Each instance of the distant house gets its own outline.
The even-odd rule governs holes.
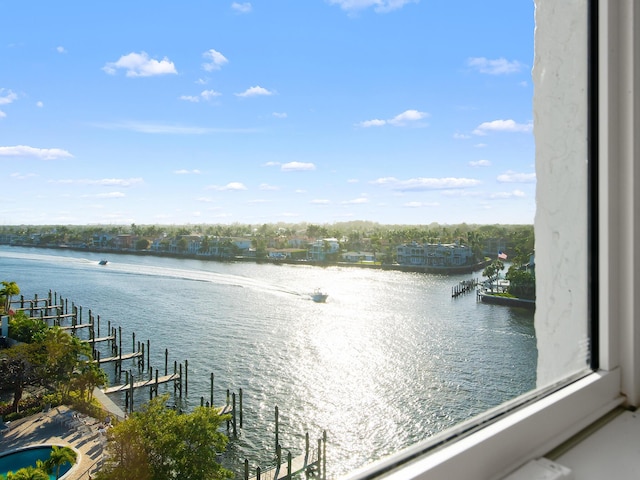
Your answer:
[[[308,259],[312,261],[323,261],[327,260],[328,256],[332,254],[338,254],[340,247],[338,240],[335,238],[326,238],[317,240],[309,245],[308,255]]]
[[[374,263],[376,258],[374,252],[360,252],[350,251],[342,254],[342,258],[344,262],[359,263]]]
[[[432,266],[437,267],[462,266],[472,263],[473,255],[471,248],[457,243],[449,244],[422,244],[415,242],[404,244],[397,247],[397,263],[401,265],[416,266]]]
[[[136,241],[138,237],[130,234],[120,234],[115,237],[115,244],[116,248],[123,249],[133,249]]]

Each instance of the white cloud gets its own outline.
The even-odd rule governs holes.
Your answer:
[[[72,179],[50,180],[49,183],[66,184],[94,185],[103,186],[112,186],[129,187],[133,185],[143,183],[143,179],[138,177],[138,178],[121,179],[117,178],[109,178],[93,180],[94,179]]]
[[[188,174],[200,174],[201,172],[201,171],[197,169],[189,170],[185,169],[181,169],[173,172],[175,174],[181,175]]]
[[[187,101],[194,103],[198,103],[201,99],[207,101],[208,101],[223,94],[212,89],[210,90],[205,90],[200,93],[199,96],[187,95],[183,95],[179,97],[180,100]]]
[[[402,205],[405,207],[411,208],[432,207],[438,206],[441,205],[437,202],[423,202],[411,201],[413,202],[408,202]]]
[[[511,119],[506,120],[496,120],[480,124],[473,132],[476,135],[484,136],[489,132],[531,132],[533,128],[533,123],[523,124],[519,124]]]
[[[456,139],[468,139],[472,137],[469,135],[456,132],[456,133],[453,134],[453,138]]]
[[[109,62],[102,69],[108,74],[115,75],[118,69],[125,69],[127,77],[144,77],[168,74],[178,74],[174,64],[166,57],[159,61],[155,59],[151,59],[146,52],[136,53],[132,53],[122,56],[117,62]]]
[[[34,177],[37,177],[37,175],[33,173],[24,174],[18,173],[20,172],[17,172],[10,174],[10,177],[18,180],[23,180]]]
[[[386,120],[376,119],[368,120],[360,122],[355,125],[363,128],[376,127],[387,125],[387,124],[395,126],[406,126],[410,124],[415,124],[428,116],[428,113],[412,109],[401,113],[390,119]]]
[[[274,92],[268,90],[262,87],[258,86],[254,86],[249,88],[241,93],[234,94],[239,97],[243,97],[264,96],[268,96],[273,95]]]
[[[469,164],[470,166],[475,167],[486,167],[491,166],[491,162],[489,160],[481,159],[483,160],[474,161],[470,161]]]
[[[54,148],[52,149],[43,149],[20,145],[17,146],[0,147],[0,157],[4,156],[13,157],[32,157],[39,158],[43,160],[53,160],[61,158],[74,158],[68,151]]]
[[[492,59],[488,59],[484,57],[477,57],[473,58],[468,58],[467,65],[477,70],[481,73],[496,75],[516,73],[522,70],[526,66],[517,61],[509,61],[504,58]]]
[[[317,169],[313,163],[293,162],[282,164],[281,169],[283,171],[309,171]]]
[[[208,60],[207,62],[202,64],[203,70],[210,72],[215,70],[219,70],[222,66],[228,63],[228,59],[222,54],[214,49],[210,49],[202,54],[203,57]]]
[[[357,124],[357,126],[364,128],[382,126],[386,125],[387,122],[385,120],[377,119],[371,119],[373,120],[369,120],[363,121]]]
[[[315,199],[310,201],[311,204],[323,205],[327,205],[331,203],[330,200],[324,199]]]
[[[388,121],[389,124],[396,126],[403,126],[410,122],[415,122],[420,120],[426,117],[428,115],[424,112],[422,112],[415,110],[406,110],[406,111],[396,116]]]
[[[0,110],[0,118],[6,118],[6,113]]]
[[[490,194],[489,198],[494,199],[508,199],[516,197],[517,198],[521,198],[526,196],[526,195],[523,191],[519,190],[514,190],[511,192],[498,192]]]
[[[201,92],[201,97],[206,100],[210,100],[211,99],[222,95],[222,94],[212,89],[208,90],[206,90]]]
[[[280,118],[282,119],[287,118],[287,113],[285,113],[273,112],[272,115],[276,118]]]
[[[406,4],[411,3],[417,3],[419,0],[329,0],[329,3],[333,5],[339,5],[342,10],[349,11],[355,11],[373,7],[375,12],[384,13],[401,8]]]
[[[536,173],[519,173],[512,171],[508,171],[497,177],[497,181],[501,183],[535,183],[536,179]]]
[[[104,193],[92,195],[86,195],[85,197],[106,198],[122,198],[126,196],[124,193],[120,192],[111,192],[107,193]]]
[[[0,105],[4,105],[12,103],[14,101],[18,98],[17,94],[16,94],[10,90],[5,90],[4,88],[0,88]]]
[[[42,101],[38,101],[37,103],[36,101],[36,105],[38,108],[42,108],[44,105]]]
[[[226,185],[223,186],[213,185],[207,188],[220,191],[238,191],[247,190],[246,186],[240,182],[231,182]]]
[[[403,192],[408,191],[421,191],[443,189],[453,189],[468,188],[477,186],[481,183],[478,179],[446,177],[448,178],[414,178],[406,180],[399,180],[394,177],[382,177],[370,183],[377,185],[390,187],[394,190]]]
[[[281,164],[280,162],[276,162],[270,161],[262,165],[266,167],[271,167],[280,166]]]
[[[252,6],[250,2],[240,3],[234,2],[231,4],[231,8],[239,13],[250,13],[252,10]]]
[[[58,46],[57,48],[56,46],[56,50],[57,52],[62,54],[67,53],[66,49],[62,46]]]
[[[262,184],[260,184],[259,189],[262,190],[271,191],[275,191],[280,190],[280,188],[276,186],[271,185],[264,183]]]
[[[361,197],[354,199],[341,202],[341,203],[346,205],[359,204],[365,204],[369,202],[369,199],[365,197]]]

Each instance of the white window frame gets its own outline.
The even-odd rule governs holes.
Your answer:
[[[348,476],[355,480],[374,478],[442,480],[461,479],[497,479],[505,476],[530,460],[543,456],[618,406],[636,407],[640,404],[640,297],[635,291],[635,274],[640,272],[640,255],[635,254],[640,245],[640,192],[633,188],[640,173],[633,159],[640,154],[640,103],[634,93],[634,79],[640,81],[640,63],[634,59],[634,52],[640,53],[640,4],[633,0],[599,0],[598,5],[598,63],[598,132],[596,145],[598,154],[597,242],[591,260],[597,262],[598,277],[591,280],[597,286],[598,342],[598,368],[585,376],[512,410],[495,421],[448,441],[424,454],[425,445],[418,445]],[[536,0],[536,4],[551,3],[555,0]],[[460,433],[467,430],[464,425],[457,428]]]

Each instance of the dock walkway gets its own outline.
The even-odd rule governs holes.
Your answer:
[[[317,462],[308,462],[308,458],[303,454],[291,459],[291,473],[289,473],[289,466],[288,462],[282,463],[282,464],[261,472],[259,477],[257,475],[248,479],[250,480],[275,480],[279,480],[290,479],[299,474],[305,472],[309,469],[315,471]]]
[[[108,394],[126,391],[132,388],[138,388],[159,385],[157,384],[166,383],[175,380],[180,380],[180,374],[171,374],[156,378],[135,382],[132,384],[125,384],[113,386],[103,389],[103,393]]]

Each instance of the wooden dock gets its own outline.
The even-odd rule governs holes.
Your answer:
[[[299,475],[304,474],[304,478],[315,478],[319,480],[326,480],[326,444],[327,436],[325,431],[317,443],[317,450],[310,449],[309,434],[305,434],[305,450],[303,454],[293,457],[291,452],[287,452],[286,459],[283,459],[282,448],[279,443],[276,443],[276,466],[269,467],[264,470],[257,466],[255,476],[249,478],[249,467],[248,460],[245,459],[245,465],[244,480],[290,480]],[[276,442],[278,442],[278,431],[276,427]],[[276,418],[277,416],[277,406],[276,408]]]
[[[301,455],[291,459],[291,464],[286,462],[261,472],[255,476],[248,479],[249,480],[288,480],[301,473],[307,473],[311,476],[317,467],[317,462],[308,462],[306,455]]]
[[[93,327],[92,326],[91,324],[75,324],[77,325],[61,326],[59,327],[60,329],[65,330],[72,330],[74,331],[78,329],[89,328]]]
[[[31,317],[30,318],[30,319],[41,320],[62,319],[69,318],[75,318],[77,314],[73,313],[67,313],[67,314],[45,315],[38,315]]]
[[[152,379],[135,382],[132,385],[131,383],[114,386],[103,389],[103,393],[108,394],[127,391],[132,388],[151,387],[164,383],[180,379],[180,374],[171,374]]]
[[[131,353],[115,356],[102,358],[100,358],[97,360],[99,364],[113,362],[117,362],[135,358],[142,357],[143,353],[141,351]]]
[[[115,341],[117,337],[113,336],[105,336],[107,337],[103,337],[91,339],[86,340],[86,342],[90,343],[90,344],[103,342],[108,341]]]

